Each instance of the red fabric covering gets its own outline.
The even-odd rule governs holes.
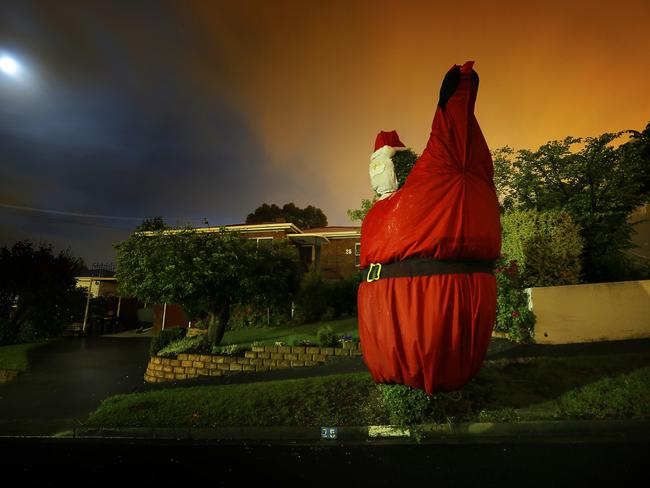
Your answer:
[[[473,62],[468,62],[460,68],[460,78],[448,101],[437,106],[428,143],[402,187],[390,197],[376,202],[363,221],[361,235],[361,267],[366,269],[372,263],[387,263],[413,257],[428,257],[438,259],[497,259],[501,251],[499,209],[493,181],[493,167],[490,152],[474,114],[479,77],[472,70]],[[359,329],[364,359],[376,382],[405,384],[428,392],[457,390],[465,384],[479,371],[488,347],[496,313],[496,283],[493,274],[471,273],[381,279],[360,285],[358,296]],[[458,66],[453,66],[449,73],[458,75]]]
[[[406,147],[400,140],[397,132],[393,130],[394,131],[382,131],[377,135],[375,143],[375,151],[386,145],[393,147]]]

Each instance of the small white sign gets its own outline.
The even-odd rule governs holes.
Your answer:
[[[337,439],[337,428],[335,427],[321,427],[321,438],[324,439]]]

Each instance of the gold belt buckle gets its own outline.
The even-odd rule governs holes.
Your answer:
[[[376,280],[380,279],[381,269],[382,267],[381,263],[371,263],[370,266],[366,280],[369,283]]]

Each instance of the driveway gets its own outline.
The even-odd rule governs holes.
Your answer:
[[[49,434],[74,427],[90,413],[96,409],[104,398],[112,395],[131,392],[142,386],[144,374],[147,366],[150,338],[137,336],[128,338],[108,337],[78,338],[63,338],[30,352],[30,370],[11,382],[0,386],[0,435],[32,435]]]

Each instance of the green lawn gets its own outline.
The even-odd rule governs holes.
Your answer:
[[[567,358],[543,358],[509,361],[487,361],[478,376],[463,388],[461,399],[445,394],[435,394],[418,417],[420,422],[433,423],[480,421],[486,422],[538,420],[617,418],[650,418],[650,353]],[[394,419],[369,374],[359,373],[290,380],[231,385],[166,389],[139,394],[122,395],[107,399],[87,421],[86,427],[193,427],[301,425],[366,425],[387,423]]]
[[[28,359],[27,355],[28,351],[36,347],[40,346],[45,343],[28,343],[26,344],[22,344],[6,346],[0,346],[0,369],[9,369],[21,371],[26,371],[28,368]]]
[[[193,427],[303,425],[357,425],[365,421],[362,405],[375,387],[368,373],[345,374],[302,379],[212,387],[195,387],[156,391],[143,394],[120,395],[105,400],[96,412],[92,414],[86,424],[87,427]]]
[[[299,326],[267,328],[245,328],[226,332],[220,345],[225,345],[236,344],[243,348],[249,346],[254,342],[259,342],[271,345],[276,341],[282,341],[287,344],[291,344],[295,340],[308,340],[313,343],[317,342],[317,332],[321,327],[330,326],[338,335],[350,335],[358,339],[358,325],[356,317],[352,317],[333,321],[308,324]]]

